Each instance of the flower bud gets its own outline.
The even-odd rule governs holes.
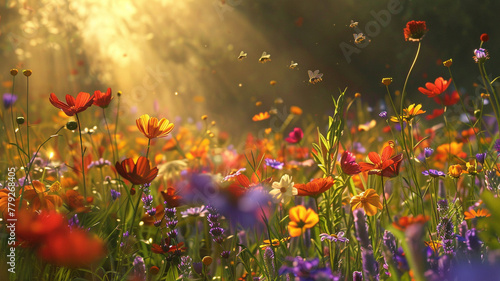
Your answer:
[[[452,59],[449,59],[445,61],[444,60],[443,65],[446,67],[450,67],[452,64]]]
[[[16,76],[18,74],[18,70],[16,69],[12,69],[11,68],[10,73],[12,76]]]
[[[201,120],[207,120],[208,116],[206,115],[202,115],[201,118]]]
[[[19,117],[17,117],[16,120],[17,124],[21,125],[24,124],[25,120],[25,118],[21,116]]]
[[[77,129],[78,124],[77,123],[76,121],[69,121],[68,123],[67,121],[66,128],[69,130],[73,130]]]
[[[23,75],[27,77],[31,76],[32,74],[32,70],[28,69],[24,70],[23,71]]]
[[[122,91],[118,91],[117,94],[118,98],[119,97],[122,95]]]
[[[213,260],[212,257],[208,256],[206,256],[202,259],[202,263],[206,266],[210,266],[208,265],[212,264]]]
[[[483,33],[482,35],[481,33],[480,40],[483,42],[487,42],[489,39],[489,35],[485,33]]]
[[[388,86],[392,83],[393,79],[391,78],[383,78],[382,80],[382,84],[386,85],[387,86]]]

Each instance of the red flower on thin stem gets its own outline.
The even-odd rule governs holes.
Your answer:
[[[437,96],[444,92],[448,88],[450,84],[452,79],[450,78],[448,81],[443,79],[442,77],[439,77],[436,79],[434,84],[429,82],[425,83],[426,88],[420,87],[418,89],[420,92],[426,95],[430,98],[436,97]]]
[[[290,132],[288,137],[284,140],[287,141],[289,143],[294,144],[300,142],[302,139],[304,134],[301,128],[296,128],[298,127],[294,128],[292,132]]]
[[[385,177],[393,177],[399,175],[399,170],[403,157],[402,153],[395,156],[391,157],[394,151],[394,142],[390,141],[388,145],[384,147],[381,155],[375,152],[371,152],[367,155],[370,162],[362,162],[359,164],[363,172],[368,170],[368,174],[374,174],[379,175]]]
[[[94,93],[94,99],[93,104],[102,108],[107,108],[113,98],[113,97],[111,93],[111,88],[108,88],[106,93],[96,90]]]
[[[115,167],[118,173],[123,177],[128,180],[135,185],[143,185],[152,182],[156,177],[158,173],[158,167],[151,168],[149,160],[145,157],[142,156],[138,158],[135,164],[132,158],[126,159],[120,163],[116,161]]]
[[[437,104],[441,105],[450,106],[456,104],[460,99],[459,95],[457,91],[455,91],[450,94],[445,94],[443,98],[441,100],[439,97],[435,97],[434,99]]]
[[[335,181],[332,177],[328,177],[326,178],[317,178],[305,184],[296,184],[293,186],[297,189],[298,193],[297,196],[307,196],[316,197],[321,194],[330,189],[333,185]]]
[[[487,42],[489,39],[489,35],[485,33],[483,33],[482,35],[481,33],[480,40],[483,42]]]
[[[76,114],[84,111],[94,103],[94,97],[89,94],[90,93],[80,92],[75,99],[72,95],[66,95],[66,100],[67,104],[60,101],[54,93],[51,93],[49,100],[55,107],[60,109],[64,111],[67,116],[72,116]]]
[[[426,25],[425,21],[409,21],[404,29],[405,42],[406,41],[412,41],[417,42],[421,41],[423,37],[428,30],[426,27]]]

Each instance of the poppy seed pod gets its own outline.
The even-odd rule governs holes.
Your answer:
[[[32,75],[32,70],[28,69],[24,70],[23,71],[23,76],[24,74],[27,78],[28,77]]]
[[[16,120],[17,124],[21,125],[24,124],[25,120],[25,118],[21,116],[19,117],[17,117]]]
[[[67,121],[66,128],[69,130],[74,130],[76,129],[78,125],[76,121],[69,121],[68,123]]]
[[[12,76],[16,76],[18,74],[18,70],[16,69],[12,69],[11,68],[10,73]]]

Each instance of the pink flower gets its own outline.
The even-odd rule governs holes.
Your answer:
[[[352,175],[359,174],[361,171],[360,165],[355,162],[355,157],[353,153],[348,151],[344,151],[342,154],[340,164],[341,164],[341,168],[344,173],[348,175]]]
[[[292,144],[297,143],[301,141],[303,137],[303,131],[299,128],[295,127],[293,131],[289,133],[289,137],[284,140]]]

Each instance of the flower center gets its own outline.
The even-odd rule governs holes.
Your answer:
[[[281,187],[280,190],[281,193],[286,193],[287,189],[286,187]]]

